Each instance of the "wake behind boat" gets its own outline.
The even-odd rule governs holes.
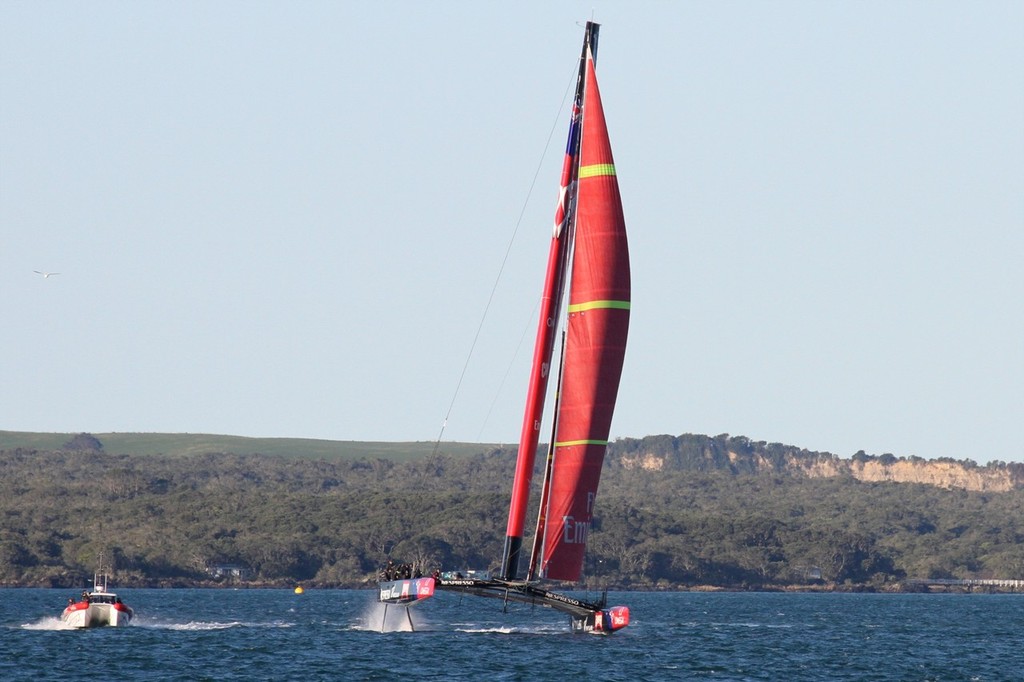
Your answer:
[[[83,591],[79,600],[71,599],[61,615],[61,621],[70,627],[81,628],[111,626],[115,627],[128,625],[134,614],[133,610],[114,593],[108,590],[106,573],[98,572],[94,574],[93,591]]]
[[[569,614],[573,631],[609,633],[629,625],[629,608],[622,606],[607,609],[605,598],[593,603],[542,588],[542,579],[578,583],[580,576],[623,363],[630,312],[630,270],[622,205],[595,70],[599,25],[587,22],[546,274],[528,393],[524,412],[500,576],[435,574],[432,578],[387,575],[380,583],[380,602],[408,607],[433,595],[436,589],[549,607]],[[537,525],[526,578],[518,578],[530,486],[534,471],[545,401],[559,327],[563,326],[551,442],[545,463]],[[565,292],[569,292],[566,319],[560,324]]]

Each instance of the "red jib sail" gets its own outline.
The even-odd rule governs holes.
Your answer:
[[[573,581],[579,579],[624,359],[630,308],[630,278],[627,241],[620,194],[594,67],[593,53],[587,51],[579,162],[577,176],[575,232],[568,306],[568,319],[552,466],[543,496],[548,507],[541,510],[539,575],[546,578]]]

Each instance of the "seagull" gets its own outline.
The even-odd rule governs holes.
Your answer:
[[[34,272],[41,275],[45,278],[48,278],[53,275],[58,275],[61,273],[55,272],[44,272],[35,270]]]

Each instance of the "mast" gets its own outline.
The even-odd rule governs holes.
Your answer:
[[[562,374],[564,367],[565,339],[565,330],[561,337],[561,353],[559,361],[559,372],[556,383],[554,410],[555,418],[552,425],[549,444],[545,461],[541,489],[541,496],[538,507],[538,515],[532,549],[528,566],[527,581],[534,581],[537,576],[537,563],[541,557],[544,532],[546,525],[546,515],[549,507],[548,499],[557,432],[557,417],[559,410],[559,394],[562,381]]]
[[[596,52],[599,25],[588,21],[585,32],[573,108],[561,178],[561,186],[542,297],[540,315],[513,483],[500,578],[513,581],[517,578],[526,516],[553,351],[572,246],[575,218],[575,198],[581,136],[580,126],[586,80],[587,56]]]

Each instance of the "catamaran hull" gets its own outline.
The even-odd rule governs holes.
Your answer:
[[[573,632],[580,633],[610,634],[629,625],[629,608],[624,606],[618,606],[593,612],[588,615],[579,617],[573,616],[571,621]]]
[[[435,578],[422,578],[404,579],[379,583],[379,601],[383,603],[409,606],[413,605],[419,601],[433,596],[435,588]]]
[[[61,615],[61,620],[68,626],[78,628],[100,627],[107,626],[114,627],[127,626],[134,614],[130,608],[122,604],[101,604],[78,602],[67,607]]]

